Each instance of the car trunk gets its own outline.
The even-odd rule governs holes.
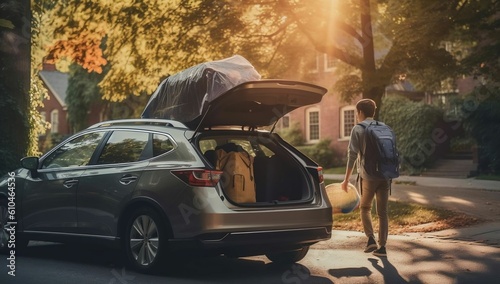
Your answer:
[[[227,199],[234,204],[250,206],[273,206],[294,203],[310,203],[314,201],[314,192],[319,189],[318,166],[306,157],[302,155],[294,154],[285,148],[280,138],[275,134],[252,131],[208,131],[199,136],[198,145],[206,160],[208,166],[224,172],[219,185]],[[215,153],[222,150],[226,153],[231,152],[240,152],[251,157],[252,162],[248,170],[248,174],[243,174],[229,165],[229,167],[223,167],[218,160],[220,156]],[[242,190],[242,193],[254,193],[253,199],[244,198],[239,200],[230,192],[234,190]],[[245,185],[243,189],[234,189],[235,183],[241,180]],[[247,170],[244,165],[243,171]]]
[[[201,116],[185,124],[194,131],[193,135],[201,152],[210,166],[223,172],[219,185],[223,190],[225,197],[234,204],[251,206],[260,205],[277,205],[295,203],[310,203],[315,201],[315,192],[319,191],[318,165],[281,139],[278,135],[268,131],[259,131],[260,128],[271,127],[284,115],[298,108],[308,105],[319,103],[327,90],[319,86],[302,82],[282,80],[261,80],[242,83],[225,92],[211,101]]]

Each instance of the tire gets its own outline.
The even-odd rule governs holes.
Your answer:
[[[123,245],[126,255],[128,263],[133,269],[143,273],[155,273],[164,258],[168,252],[167,240],[168,242],[168,232],[164,221],[157,212],[150,208],[140,208],[130,215],[127,221],[123,235]]]
[[[305,246],[297,250],[286,251],[273,253],[266,254],[266,257],[273,262],[279,264],[291,264],[297,262],[301,260],[305,257],[308,252],[309,248],[309,246]]]

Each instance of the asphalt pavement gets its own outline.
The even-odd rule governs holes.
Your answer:
[[[387,260],[382,260],[379,264],[373,263],[375,258],[363,254],[362,249],[366,242],[366,238],[362,232],[334,230],[330,241],[317,244],[313,248],[318,250],[345,249],[348,256],[337,255],[338,275],[330,273],[335,283],[498,283],[500,256],[500,191],[500,181],[479,180],[474,178],[465,179],[411,176],[401,176],[393,181],[391,199],[415,202],[449,209],[482,218],[484,222],[472,226],[427,233],[408,233],[397,235],[390,235],[387,246],[388,250]],[[366,268],[367,275],[343,274],[344,271],[351,271],[347,268],[349,263],[355,263]],[[344,175],[325,174],[325,179],[342,180]],[[355,177],[350,181],[355,185]]]
[[[428,233],[414,233],[390,235],[387,246],[388,256],[381,258],[362,252],[367,240],[362,232],[333,230],[332,239],[314,244],[305,258],[298,263],[285,267],[273,265],[265,256],[238,258],[219,257],[190,259],[172,272],[163,272],[158,275],[141,274],[125,268],[119,255],[111,250],[90,246],[75,246],[38,242],[32,242],[26,253],[17,259],[16,277],[8,276],[5,264],[0,271],[0,283],[149,283],[194,283],[317,283],[321,284],[368,283],[438,283],[442,284],[473,283],[497,283],[500,278],[500,202],[500,182],[483,181],[472,179],[450,179],[419,177],[400,177],[393,186],[391,198],[424,203],[469,213],[489,220],[480,225]],[[324,175],[329,179],[341,180],[343,175]]]

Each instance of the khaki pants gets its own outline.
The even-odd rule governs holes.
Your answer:
[[[371,216],[371,212],[373,200],[375,197],[376,203],[376,211],[379,219],[378,242],[380,246],[385,246],[387,241],[388,233],[388,209],[389,187],[388,181],[384,180],[371,180],[361,179],[362,184],[361,187],[362,190],[361,195],[360,208],[362,225],[363,223],[364,232],[367,237],[374,236],[374,234]]]

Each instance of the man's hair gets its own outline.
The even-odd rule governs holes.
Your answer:
[[[372,117],[375,115],[376,105],[375,101],[374,101],[370,99],[362,99],[356,103],[356,108],[358,111],[362,111],[365,116],[368,117]]]

